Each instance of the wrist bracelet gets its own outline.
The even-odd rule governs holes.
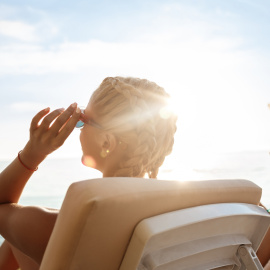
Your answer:
[[[26,166],[22,161],[20,157],[20,154],[22,151],[23,150],[19,151],[18,155],[18,159],[23,166],[24,167],[28,170],[33,172],[38,170],[38,167],[37,167],[34,169],[32,169]]]

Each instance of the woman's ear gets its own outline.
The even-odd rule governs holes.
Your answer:
[[[102,135],[101,136],[101,154],[104,158],[105,157],[114,151],[116,147],[117,143],[117,141],[115,135],[111,133],[106,133]]]

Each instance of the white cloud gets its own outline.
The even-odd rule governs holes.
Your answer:
[[[236,149],[262,148],[269,143],[270,129],[265,114],[260,108],[266,106],[263,102],[268,103],[270,81],[267,74],[270,56],[265,52],[246,50],[244,36],[233,31],[236,27],[235,20],[219,21],[209,13],[203,13],[191,6],[185,7],[178,5],[164,7],[160,14],[154,13],[133,29],[130,34],[126,33],[128,42],[108,42],[97,40],[90,40],[86,42],[74,42],[68,41],[56,44],[46,42],[46,47],[35,41],[48,40],[58,34],[57,24],[47,21],[47,17],[34,25],[23,24],[10,24],[16,30],[9,32],[0,27],[0,34],[6,33],[17,37],[18,41],[30,41],[26,43],[16,43],[0,46],[0,75],[10,75],[13,79],[17,75],[31,74],[29,75],[46,74],[46,76],[37,76],[32,78],[46,78],[53,87],[46,85],[42,88],[43,82],[37,80],[34,85],[27,85],[27,89],[48,93],[48,97],[52,96],[57,104],[63,102],[63,97],[55,96],[56,90],[60,93],[72,92],[81,93],[84,86],[79,84],[83,81],[86,86],[97,78],[96,73],[101,70],[102,76],[118,74],[123,75],[142,76],[157,82],[174,95],[180,115],[180,124],[179,129],[181,140],[188,149],[201,147],[209,148]],[[20,102],[11,104],[11,109],[17,112],[35,112],[46,107],[41,104]],[[225,20],[235,15],[218,10],[215,12]],[[63,77],[54,83],[60,73]],[[22,90],[25,85],[19,85],[18,90]],[[18,34],[19,25],[23,30]],[[70,84],[71,76],[74,80]]]
[[[73,42],[66,42],[48,49],[45,49],[40,46],[16,44],[0,48],[0,70],[1,74],[39,74],[55,72],[81,72],[84,68],[97,67],[109,68],[126,67],[140,68],[144,62],[143,66],[147,67],[154,66],[154,68],[160,68],[165,65],[172,67],[185,68],[191,64],[196,57],[197,64],[204,65],[206,60],[212,62],[217,55],[228,64],[229,59],[234,56],[234,52],[222,52],[225,50],[230,50],[240,43],[236,40],[224,39],[216,39],[205,41],[199,40],[195,43],[187,41],[188,42],[167,43],[163,42],[157,43],[156,42],[126,43],[103,42],[95,40],[83,43]]]
[[[0,20],[0,35],[5,37],[14,39],[13,43],[15,40],[18,47],[21,43],[19,42],[26,42],[33,45],[34,44],[45,40],[47,41],[56,36],[60,32],[57,26],[46,18],[45,18],[34,24],[30,24],[23,21],[17,20]]]
[[[15,21],[1,20],[0,23],[0,34],[9,37],[22,41],[30,42],[37,41],[38,39],[35,33],[35,28],[34,26],[21,21]]]
[[[212,34],[218,29],[218,24],[214,23],[212,16],[208,16],[192,6],[176,4],[161,4],[150,14],[141,12],[142,22],[146,21],[150,24],[138,23],[131,35],[124,33],[123,38],[127,35],[129,42],[104,42],[96,40],[90,40],[87,42],[72,42],[68,41],[47,47],[38,46],[34,43],[23,44],[8,44],[8,46],[0,47],[0,74],[41,74],[54,72],[81,72],[81,69],[97,67],[107,68],[136,67],[139,69],[142,65],[142,61],[148,65],[145,68],[152,66],[157,67],[155,63],[171,66],[178,62],[177,67],[182,67],[181,63],[187,64],[194,56],[198,57],[197,62],[206,59],[205,55],[212,57],[223,50],[231,50],[240,46],[243,42],[240,37],[235,38],[217,37]],[[47,14],[37,10],[31,11],[36,14],[41,14],[41,20],[33,26],[20,22],[15,22],[9,21],[10,27],[15,29],[13,35],[30,40],[38,40],[49,39],[57,35],[59,30],[57,24],[53,24]],[[10,31],[3,30],[7,36]],[[0,22],[0,34],[1,32],[1,20]],[[23,31],[17,30],[21,27]]]

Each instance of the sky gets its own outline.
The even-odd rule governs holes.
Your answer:
[[[91,94],[106,76],[130,76],[144,78],[154,81],[165,89],[171,95],[172,105],[179,116],[174,155],[180,153],[191,156],[197,153],[270,150],[270,111],[268,107],[270,100],[270,78],[269,74],[270,56],[270,2],[266,0],[253,1],[249,0],[145,0],[123,1],[49,0],[45,1],[29,0],[0,0],[0,159],[14,158],[28,140],[31,119],[38,111],[49,106],[53,109],[65,107],[74,102],[82,106],[87,104]],[[52,156],[58,157],[80,156],[79,131],[74,131],[62,148]]]

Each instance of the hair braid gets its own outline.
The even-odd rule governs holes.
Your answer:
[[[117,176],[121,176],[129,174],[129,176],[141,176],[145,174],[145,166],[150,162],[153,150],[156,146],[156,135],[155,128],[151,114],[147,105],[144,99],[143,93],[132,85],[123,82],[117,78],[114,78],[112,86],[113,85],[116,91],[121,94],[129,101],[130,107],[136,117],[132,117],[132,121],[134,121],[135,127],[134,132],[136,132],[136,143],[132,145],[127,153],[127,159],[121,164],[121,168],[114,174]]]
[[[101,117],[105,129],[111,131],[120,137],[128,146],[125,160],[120,165],[120,169],[115,172],[115,176],[126,176],[141,177],[147,172],[150,178],[157,178],[158,170],[163,163],[166,156],[171,153],[174,141],[173,137],[176,130],[176,116],[172,114],[169,118],[163,119],[160,115],[160,110],[167,105],[166,100],[169,96],[163,89],[154,83],[144,79],[116,77],[107,77],[93,94],[91,99],[94,105],[99,108],[98,113]]]

